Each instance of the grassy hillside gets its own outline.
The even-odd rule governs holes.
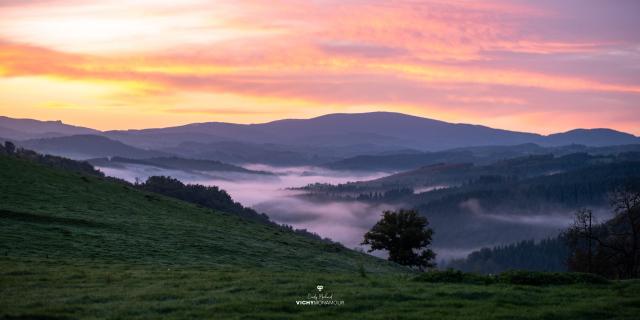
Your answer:
[[[154,194],[141,192],[123,184],[104,179],[51,169],[22,160],[0,157],[0,217],[3,222],[0,226],[1,254],[11,257],[46,257],[58,259],[94,259],[107,262],[144,263],[167,265],[241,266],[257,268],[334,271],[355,271],[361,263],[369,270],[376,272],[398,271],[398,267],[384,261],[334,245],[299,236],[287,231],[246,220],[233,215],[214,211]]]
[[[415,275],[384,261],[272,227],[150,193],[145,193],[105,178],[93,177],[52,169],[25,161],[0,156],[0,319],[327,319],[612,319],[635,319],[640,311],[640,281],[554,286],[529,286],[494,283],[489,285],[429,283],[415,281]],[[324,285],[324,293],[345,304],[336,306],[300,306],[295,303],[317,293],[316,285]]]

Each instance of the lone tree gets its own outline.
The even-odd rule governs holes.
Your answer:
[[[594,240],[599,227],[595,221],[592,211],[583,207],[574,214],[574,223],[564,233],[564,239],[569,248],[568,266],[570,270],[591,273],[595,272],[594,263],[594,258],[596,249],[594,245]]]
[[[429,223],[427,219],[419,215],[417,211],[413,210],[402,210],[396,211],[385,211],[381,220],[374,225],[371,230],[364,235],[363,245],[370,245],[369,253],[375,250],[386,250],[390,253],[388,260],[411,267],[415,267],[421,270],[434,267],[435,254],[429,247],[432,240],[433,230],[428,227]]]

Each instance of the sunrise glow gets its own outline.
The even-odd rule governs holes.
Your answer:
[[[44,0],[38,1],[0,1],[0,116],[54,120],[100,129],[148,128],[209,121],[254,123],[286,118],[306,118],[334,112],[396,111],[453,122],[465,122],[521,131],[549,133],[576,128],[607,127],[640,135],[640,19],[636,19],[640,4],[636,1],[501,1],[408,1],[297,1],[293,0],[203,1],[107,1]]]

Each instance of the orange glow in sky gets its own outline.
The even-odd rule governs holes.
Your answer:
[[[249,123],[264,122],[284,118],[305,118],[336,112],[394,111],[448,121],[480,124],[512,130],[549,133],[576,128],[608,127],[640,135],[640,23],[640,1],[620,0],[615,6],[605,1],[499,0],[477,1],[455,0],[348,0],[163,1],[157,0],[98,1],[94,0],[0,0],[0,115],[58,121],[100,129],[150,128],[210,121]]]

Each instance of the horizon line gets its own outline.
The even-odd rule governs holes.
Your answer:
[[[101,132],[124,131],[136,131],[160,129],[174,128],[192,125],[217,123],[248,126],[255,125],[261,125],[283,121],[299,121],[310,120],[333,115],[355,115],[378,114],[382,113],[399,115],[441,122],[454,125],[466,125],[479,126],[497,130],[501,130],[519,133],[534,134],[542,136],[549,136],[554,134],[565,133],[577,130],[610,130],[631,135],[640,139],[640,137],[634,133],[620,130],[609,127],[578,127],[562,131],[554,132],[546,134],[532,131],[523,131],[496,127],[483,124],[464,122],[453,122],[401,112],[380,110],[378,111],[356,112],[339,112],[323,114],[306,118],[284,118],[261,122],[253,122],[249,123],[216,121],[190,122],[160,127],[148,127],[120,129],[108,129],[104,130],[84,125],[64,121],[60,119],[50,120],[45,120],[33,118],[17,117],[12,117],[4,115],[0,115],[0,117],[16,120],[30,120],[42,122],[47,122],[60,123],[65,125],[89,129]]]

